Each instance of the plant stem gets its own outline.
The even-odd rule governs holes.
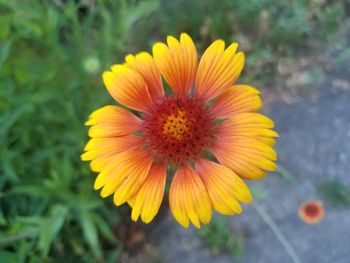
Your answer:
[[[296,183],[297,179],[296,176],[293,175],[288,169],[283,166],[279,164],[278,165],[276,173],[279,174],[284,178],[292,183]]]
[[[253,202],[252,204],[256,211],[270,228],[290,257],[294,263],[300,263],[302,262],[291,245],[282,232],[278,226],[274,221],[268,214],[264,209],[264,208],[260,206],[257,202]]]

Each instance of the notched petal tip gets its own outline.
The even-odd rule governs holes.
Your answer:
[[[192,40],[193,39],[189,36],[190,35],[185,32],[181,32],[183,33],[180,33],[180,40],[183,39],[188,39]]]
[[[105,198],[111,195],[112,194],[107,194],[103,192],[104,187],[100,193],[100,196],[103,198]]]
[[[142,218],[142,222],[146,223],[144,224],[149,224],[153,219],[155,217],[152,217],[148,218]]]
[[[188,221],[182,221],[178,220],[175,216],[175,218],[179,224],[185,228],[189,228],[190,224],[190,223],[189,219]]]
[[[181,33],[180,36],[180,41],[181,45],[188,47],[194,50],[196,50],[195,44],[194,43],[191,37],[186,33]]]
[[[91,119],[87,120],[84,124],[86,126],[90,126],[94,124],[94,121]]]
[[[98,190],[102,188],[104,184],[103,185],[100,181],[99,182],[96,178],[93,186],[94,190]]]
[[[163,52],[168,51],[168,47],[163,43],[162,42],[158,42],[154,44],[152,48],[153,55],[154,57],[158,55],[161,55]]]
[[[231,44],[229,45],[231,46],[228,46],[224,53],[225,56],[229,57],[234,56],[235,52],[236,53],[238,46],[238,44],[237,43],[233,43]]]
[[[219,40],[215,40],[207,49],[207,51],[211,50],[212,51],[218,51],[223,52],[225,48],[225,41],[221,39],[217,39]]]
[[[127,196],[126,198],[124,193],[124,195],[118,194],[120,193],[115,192],[113,197],[113,201],[116,206],[119,206],[123,204],[127,201]]]
[[[131,215],[131,219],[135,222],[137,222],[140,216],[140,213],[134,213],[134,210],[133,210]]]
[[[102,74],[102,78],[103,82],[107,88],[107,84],[109,85],[111,80],[113,77],[113,73],[110,71],[104,71]]]
[[[238,52],[234,57],[234,62],[235,72],[234,72],[236,77],[235,77],[234,81],[238,80],[237,79],[240,75],[243,70],[245,62],[245,56],[244,52],[240,51],[242,52]]]
[[[152,56],[147,52],[143,51],[138,53],[134,56],[137,58],[143,59],[146,58],[148,58],[146,59],[151,58],[152,60]]]
[[[170,48],[173,47],[180,47],[180,43],[179,42],[176,38],[170,35],[168,36],[167,37],[167,43]]]
[[[89,152],[84,152],[84,153],[80,155],[81,160],[84,161],[88,161],[92,160],[92,159],[89,154]]]
[[[125,57],[125,62],[128,64],[133,64],[135,61],[135,56],[131,54],[127,54]]]
[[[253,198],[251,193],[249,189],[248,190],[246,193],[246,195],[242,196],[242,199],[240,200],[241,202],[249,204],[250,203],[253,201]]]
[[[238,52],[235,56],[235,59],[240,60],[242,60],[244,63],[245,57],[245,53],[242,51]]]
[[[116,65],[112,65],[111,68],[112,73],[120,73],[122,74],[127,72],[131,70],[126,64],[114,64]]]

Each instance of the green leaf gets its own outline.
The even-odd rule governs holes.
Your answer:
[[[0,39],[4,39],[9,36],[11,26],[12,18],[11,20],[11,15],[7,14],[2,14],[0,17]]]
[[[93,220],[93,217],[91,212],[84,210],[80,213],[80,218],[79,218],[83,232],[84,237],[96,258],[100,258],[102,257],[102,253],[101,248],[98,241],[98,237],[96,225]]]
[[[45,221],[41,228],[38,246],[43,255],[48,255],[50,247],[51,247],[53,240],[54,240],[61,229],[65,221],[66,217],[68,213],[68,208],[62,205],[58,204],[53,207],[51,211],[50,217],[46,220]]]
[[[9,56],[12,44],[12,41],[10,40],[8,40],[1,44],[0,49],[0,72],[1,70],[3,65],[8,57]]]
[[[97,214],[94,214],[93,218],[100,232],[104,238],[105,238],[112,243],[117,243],[118,240],[117,239],[113,234],[112,230],[105,220]]]

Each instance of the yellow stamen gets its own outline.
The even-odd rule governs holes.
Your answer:
[[[190,121],[186,116],[186,112],[179,108],[176,114],[172,114],[166,117],[164,123],[162,131],[164,135],[173,137],[179,141],[183,141],[184,137],[184,136],[189,130],[189,125]]]

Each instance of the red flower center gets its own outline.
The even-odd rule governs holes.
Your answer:
[[[143,129],[142,130],[146,148],[154,157],[156,161],[166,162],[172,164],[181,164],[194,161],[199,158],[210,145],[213,140],[213,135],[214,121],[211,117],[208,109],[202,101],[195,98],[179,96],[164,97],[160,102],[154,104],[144,115]]]

